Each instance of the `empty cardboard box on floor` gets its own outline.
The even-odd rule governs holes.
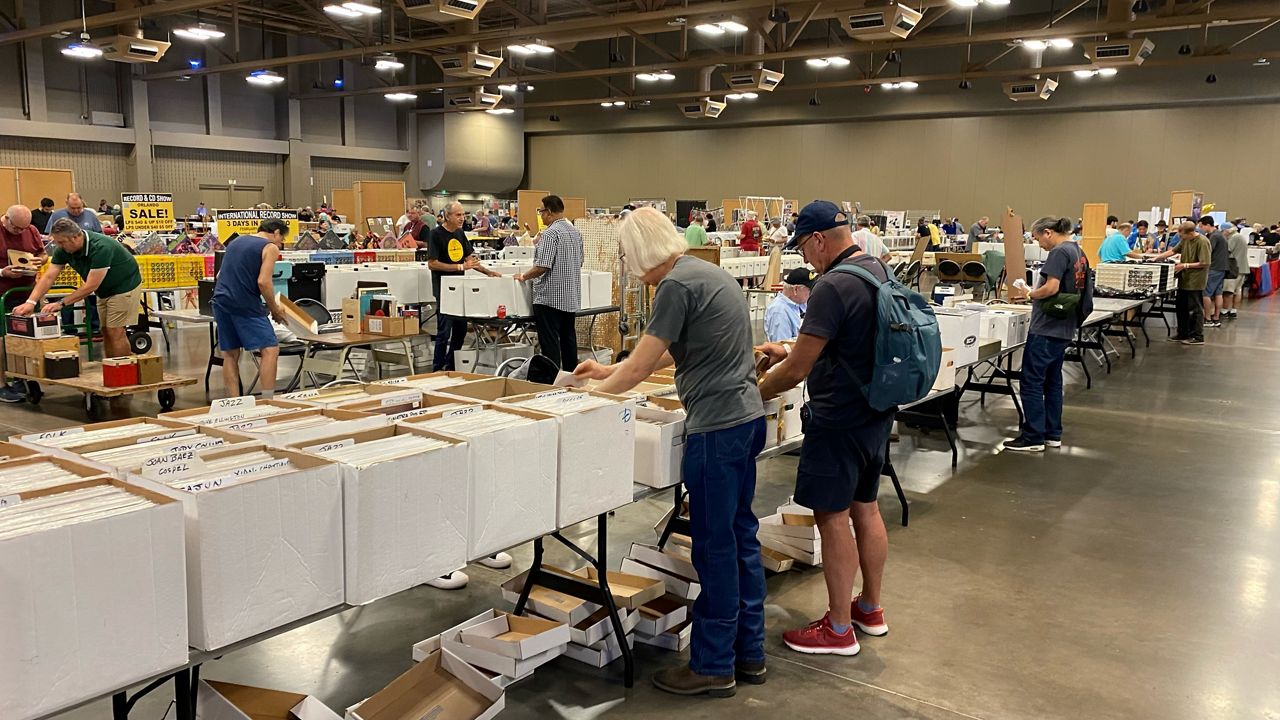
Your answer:
[[[491,720],[505,708],[505,692],[478,670],[445,649],[429,655],[382,690],[347,711],[345,720]]]
[[[587,620],[604,607],[577,597],[534,585],[529,594],[527,609],[544,617],[575,626]],[[527,571],[501,584],[501,591],[503,598],[514,606],[517,602],[528,576]]]
[[[186,516],[190,644],[201,650],[214,650],[341,604],[344,598],[341,466],[306,454],[268,448],[260,444],[230,448],[216,448],[198,453],[205,462],[228,455],[261,450],[292,463],[296,470],[275,475],[250,475],[251,479],[202,491],[188,493],[147,477],[132,474],[128,481],[182,501]]]
[[[688,647],[691,641],[692,621],[687,619],[684,623],[658,635],[651,636],[638,630],[635,634],[636,640],[641,643],[677,652],[682,651]]]
[[[215,681],[202,681],[197,691],[196,720],[341,720],[341,716],[312,696],[288,692]]]
[[[24,501],[107,483],[152,500],[157,504],[114,516],[46,529],[32,528],[29,532],[0,539],[0,617],[3,621],[0,661],[0,719],[21,720],[45,716],[85,700],[111,692],[184,665],[188,659],[185,570],[182,505],[167,498],[115,481],[102,478],[19,495]]]
[[[556,417],[559,423],[559,443],[556,523],[558,528],[565,528],[629,504],[634,501],[635,401],[621,396],[561,388],[553,407],[539,409]],[[503,398],[501,402],[516,405],[548,395],[544,393]],[[580,409],[582,403],[592,397],[607,399],[612,404]]]
[[[611,634],[590,645],[583,645],[571,643],[565,649],[564,656],[593,667],[602,668],[622,657],[622,650],[615,634]],[[626,633],[626,641],[629,648],[634,648],[634,633]]]
[[[665,584],[661,580],[617,572],[608,572],[607,577],[610,592],[617,606],[635,610],[644,604],[665,594]],[[589,566],[575,570],[572,574],[598,585],[598,574],[594,568]]]
[[[345,602],[356,606],[424,583],[429,580],[461,568],[466,564],[468,449],[460,440],[409,426],[390,426],[353,433],[339,434],[309,441],[298,449],[307,452],[332,446],[354,445],[390,437],[410,435],[436,439],[451,443],[449,447],[358,467],[341,463],[344,531]]]
[[[538,618],[524,618],[506,619],[508,614],[495,610],[489,610],[444,631],[437,637],[443,650],[453,654],[473,666],[514,678],[524,677],[537,668],[562,654],[569,641],[569,632],[566,625]],[[520,632],[506,636],[507,640],[495,639],[503,627],[511,628],[513,622],[527,630],[539,630],[536,634]],[[472,646],[463,636],[467,632],[472,639],[480,642],[483,647]],[[430,644],[435,638],[428,638],[424,643]]]
[[[688,618],[689,610],[688,604],[679,597],[669,594],[657,598],[646,603],[637,610],[638,617],[635,629],[651,636],[657,636],[682,623]]]

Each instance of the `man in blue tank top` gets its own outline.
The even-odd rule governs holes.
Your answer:
[[[278,322],[284,323],[284,312],[276,299],[272,278],[275,262],[280,258],[280,249],[288,232],[288,224],[283,220],[269,219],[261,223],[256,234],[238,236],[228,244],[217,278],[212,300],[214,316],[218,331],[218,345],[223,357],[223,373],[226,390],[233,397],[242,394],[238,365],[242,350],[260,353],[260,372],[263,399],[273,397],[279,351],[276,335],[268,314]]]

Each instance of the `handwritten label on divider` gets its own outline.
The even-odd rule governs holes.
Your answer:
[[[237,410],[242,410],[255,407],[257,399],[253,396],[240,396],[238,397],[223,398],[213,401],[210,406],[209,414],[214,415],[219,415],[228,413]]]

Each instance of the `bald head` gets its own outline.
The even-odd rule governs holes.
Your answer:
[[[66,208],[71,215],[78,217],[84,211],[85,207],[84,201],[79,193],[72,192],[67,195],[66,202]]]
[[[9,207],[6,211],[5,215],[10,223],[20,228],[24,228],[30,224],[32,217],[31,210],[26,206],[18,204]]]

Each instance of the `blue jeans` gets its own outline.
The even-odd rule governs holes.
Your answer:
[[[693,625],[689,668],[700,675],[733,677],[736,662],[764,661],[764,604],[766,589],[757,532],[759,523],[752,509],[756,480],[756,457],[764,445],[765,421],[761,418],[740,425],[712,432],[691,434],[687,437],[682,472],[689,499],[693,562],[702,587],[692,609]]]
[[[1023,407],[1024,420],[1021,427],[1021,440],[1040,444],[1046,439],[1062,439],[1063,388],[1062,371],[1065,353],[1070,340],[1032,334],[1029,338],[1024,350],[1020,384],[1020,396]]]
[[[446,370],[451,371],[455,370],[454,352],[462,347],[467,333],[467,326],[465,318],[437,314],[437,330],[434,344],[432,372]]]

